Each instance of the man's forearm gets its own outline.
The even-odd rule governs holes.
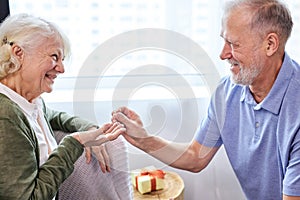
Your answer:
[[[137,147],[157,159],[165,163],[166,164],[176,168],[187,170],[191,171],[191,161],[195,159],[191,158],[196,156],[192,154],[194,154],[189,148],[190,144],[186,143],[180,143],[170,142],[162,138],[155,136],[150,136],[146,138],[140,138]]]

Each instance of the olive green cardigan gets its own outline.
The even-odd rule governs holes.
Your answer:
[[[75,162],[83,152],[83,146],[77,140],[70,136],[66,136],[58,146],[51,154],[48,160],[39,168],[39,147],[36,135],[22,111],[20,107],[4,95],[0,93],[0,199],[11,200],[16,200],[20,199],[25,200],[30,199],[49,200],[54,198],[58,190],[60,185],[73,171]],[[51,110],[44,105],[44,115],[49,126],[50,130],[53,135],[53,130],[61,130],[65,132],[73,132],[86,130],[94,125],[77,117],[72,117],[65,113]]]

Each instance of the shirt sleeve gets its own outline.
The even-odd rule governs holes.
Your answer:
[[[203,120],[195,135],[195,140],[199,142],[201,144],[205,146],[212,147],[219,147],[223,144],[221,136],[221,131],[224,123],[226,111],[225,102],[225,94],[226,94],[225,90],[224,83],[226,79],[222,79],[215,92],[212,96],[210,102],[208,109],[207,114]]]
[[[284,174],[283,185],[283,193],[287,195],[294,196],[300,196],[300,147],[300,130],[298,130],[290,146],[290,152],[289,156],[288,165],[286,169],[286,173]]]

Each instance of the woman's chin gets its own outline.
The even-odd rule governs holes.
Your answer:
[[[52,85],[47,87],[43,90],[43,93],[50,93],[54,90],[53,89]]]

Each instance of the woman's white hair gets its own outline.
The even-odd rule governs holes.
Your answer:
[[[26,14],[18,14],[16,15],[8,16],[2,23],[0,26],[0,80],[12,73],[16,71],[20,68],[20,64],[18,60],[14,56],[12,53],[12,45],[16,44],[21,47],[25,51],[29,51],[35,48],[43,42],[46,38],[55,37],[59,38],[63,44],[64,56],[69,58],[70,54],[70,43],[68,39],[64,33],[53,23],[47,21],[43,19]]]

